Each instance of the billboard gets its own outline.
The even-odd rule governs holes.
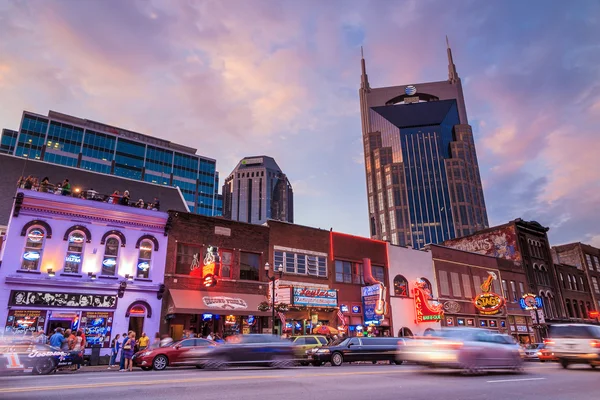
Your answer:
[[[514,224],[506,227],[493,231],[447,241],[443,243],[444,246],[456,249],[490,256],[498,258],[502,258],[516,262],[521,262],[522,258],[520,253],[517,249],[517,237]]]
[[[295,306],[320,307],[332,308],[337,307],[337,291],[330,289],[322,289],[302,287],[293,287],[293,299],[292,301]]]

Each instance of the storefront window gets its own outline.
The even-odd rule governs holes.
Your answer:
[[[190,245],[181,243],[177,243],[176,274],[189,275],[194,271],[200,268],[201,272],[202,263],[200,259],[200,255],[202,251],[202,247],[195,245]]]
[[[336,281],[339,282],[347,283],[364,284],[363,269],[363,265],[359,263],[354,263],[347,261],[335,260],[336,276]]]
[[[231,278],[231,273],[233,261],[233,251],[220,249],[220,277]]]
[[[71,233],[68,237],[68,246],[66,255],[65,259],[64,272],[67,273],[72,273],[76,274],[80,272],[80,270],[83,260],[83,253],[84,245],[86,241],[86,237],[83,233],[75,231]]]
[[[259,281],[260,262],[261,264],[260,254],[244,252],[240,252],[240,280],[246,280]]]
[[[21,267],[23,270],[36,271],[39,269],[42,257],[46,234],[45,230],[39,227],[35,227],[28,230],[26,242],[22,257],[22,262]]]
[[[373,276],[376,280],[380,282],[385,283],[385,272],[384,267],[380,266],[372,266],[372,272]]]
[[[119,239],[116,237],[109,237],[106,241],[101,273],[103,275],[113,276],[116,272],[118,267],[118,259],[120,243]]]
[[[139,249],[139,253],[136,272],[136,278],[143,278],[148,279],[152,261],[153,243],[149,240],[143,240],[140,245]]]
[[[113,312],[99,312],[93,311],[81,312],[81,326],[84,330],[87,346],[90,347],[93,345],[100,345],[103,347],[110,347],[110,343],[113,317]]]

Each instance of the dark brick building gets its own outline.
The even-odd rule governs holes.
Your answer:
[[[584,270],[575,266],[560,263],[556,263],[555,268],[559,278],[560,288],[563,303],[566,310],[566,316],[569,322],[584,322],[588,323],[593,321],[589,316],[589,312],[594,310],[593,305],[593,300],[586,274]]]

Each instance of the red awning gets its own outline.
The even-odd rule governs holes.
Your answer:
[[[266,301],[266,297],[261,295],[233,293],[211,292],[190,290],[170,289],[169,292],[170,297],[168,309],[168,314],[197,314],[208,313],[222,315],[244,315],[267,316],[271,315],[270,311],[264,312],[258,311],[258,306],[261,302]]]

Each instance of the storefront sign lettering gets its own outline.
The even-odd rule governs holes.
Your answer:
[[[304,306],[325,307],[337,307],[337,291],[335,290],[316,289],[303,287],[304,288],[293,288],[293,297],[292,301],[294,305]]]
[[[417,281],[413,290],[415,307],[415,323],[430,322],[437,322],[442,320],[443,314],[443,305],[436,302],[435,304],[430,303],[431,294],[425,283],[421,281]]]
[[[38,229],[34,229],[29,232],[28,237],[29,241],[34,242],[36,243],[41,241],[42,240],[44,236],[44,232]]]
[[[34,261],[39,259],[40,257],[40,256],[39,252],[25,252],[23,256],[24,259],[28,261]]]
[[[72,254],[69,254],[65,259],[66,262],[76,263],[80,263],[81,261],[81,256]]]
[[[542,303],[542,299],[534,294],[529,293],[523,295],[519,302],[520,303],[520,307],[524,310],[530,311],[531,310],[536,310],[540,308],[542,308],[543,304]]]
[[[233,309],[247,309],[248,307],[246,301],[240,298],[236,298],[220,296],[212,297],[206,296],[202,298],[205,305],[210,308]]]
[[[504,304],[504,299],[497,294],[493,293],[484,293],[477,296],[474,301],[474,304],[481,314],[486,315],[493,315],[499,313],[500,309]]]

